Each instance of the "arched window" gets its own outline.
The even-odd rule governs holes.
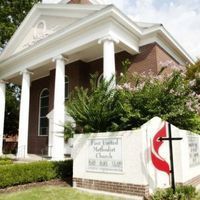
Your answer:
[[[49,110],[49,93],[48,88],[47,90],[46,88],[42,90],[40,95],[39,110],[39,135],[42,136],[47,136],[48,134],[49,126],[49,122],[47,117],[45,116],[48,114]]]
[[[66,74],[65,76],[65,100],[68,100],[69,96],[69,78]]]

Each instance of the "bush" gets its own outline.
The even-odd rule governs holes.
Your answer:
[[[118,94],[111,86],[113,81],[112,79],[108,82],[103,80],[97,85],[97,78],[94,74],[90,82],[90,90],[82,88],[76,88],[73,96],[70,100],[67,105],[67,110],[72,117],[75,121],[77,126],[76,128],[76,132],[85,132],[83,133],[93,132],[112,131],[119,130],[118,124],[120,124],[120,118],[122,117],[122,113],[123,109],[122,110],[121,104],[119,100]],[[70,130],[73,127],[68,124],[67,125],[69,128],[65,130]],[[69,135],[67,131],[66,132]]]
[[[187,67],[186,75],[186,79],[190,80],[189,81],[190,87],[191,85],[192,90],[198,94],[200,94],[200,60],[199,60],[194,64],[192,64]]]
[[[182,72],[178,71],[174,71],[171,75],[160,75],[156,76],[151,73],[139,75],[140,74],[135,74],[127,76],[122,76],[118,83],[116,88],[112,88],[112,79],[107,82],[103,79],[98,85],[94,76],[91,80],[91,89],[76,88],[75,93],[69,100],[67,110],[74,119],[77,125],[75,131],[70,124],[66,125],[67,134],[75,132],[81,133],[98,132],[115,131],[130,130],[139,127],[154,117],[157,116],[171,123],[179,128],[189,130],[200,134],[200,117],[197,112],[200,112],[200,95],[198,95],[192,91]]]
[[[195,188],[192,186],[177,186],[175,194],[173,194],[173,190],[170,188],[164,189],[160,189],[155,192],[151,198],[153,200],[195,200],[195,197],[197,197],[198,193],[197,193]]]
[[[159,117],[182,129],[190,130],[196,132],[200,132],[200,127],[199,123],[200,118],[197,113],[198,113],[200,108],[198,102],[198,97],[190,88],[181,72],[174,71],[173,73],[168,76],[154,76],[150,73],[145,75],[134,75],[131,81],[134,85],[129,84],[125,83],[121,85],[120,92],[121,101],[123,105],[125,115],[124,117],[127,121],[126,126],[133,127],[138,127],[142,125],[148,121],[155,116]]]
[[[4,161],[11,160],[11,158],[7,157],[0,157],[0,161]]]
[[[0,157],[0,167],[1,165],[5,165],[12,164],[13,163],[12,159],[11,159],[8,157]]]
[[[11,164],[14,162],[11,160],[0,160],[0,166],[2,165],[6,165]]]
[[[46,181],[57,178],[65,179],[67,176],[72,175],[72,162],[73,161],[69,160],[68,161],[64,161],[54,162],[44,161],[29,163],[17,164],[13,164],[4,166],[0,166],[0,188],[5,188],[5,187],[17,185],[29,183],[36,182]]]

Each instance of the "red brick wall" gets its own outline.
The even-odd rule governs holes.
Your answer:
[[[41,150],[47,146],[48,146],[48,137],[46,136],[38,136],[38,129],[39,111],[39,99],[41,91],[45,88],[48,88],[49,90],[49,77],[46,77],[32,82],[30,92],[30,105],[29,124],[28,145],[28,153],[37,154],[41,154]]]
[[[165,69],[165,73],[170,73],[172,71],[172,67],[173,65],[176,66],[180,64],[168,54],[163,48],[158,45],[156,45],[156,52],[157,68],[158,73],[162,68],[163,67],[161,63],[167,63],[169,61],[171,62],[170,66],[169,66]]]
[[[71,1],[67,3],[69,4],[92,4],[88,1],[90,0],[71,0]]]

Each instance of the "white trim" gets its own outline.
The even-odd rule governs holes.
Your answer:
[[[32,70],[51,61],[49,60],[56,55],[65,53],[65,54],[69,55],[79,51],[79,52],[91,45],[97,43],[98,39],[110,32],[116,26],[110,17],[103,22],[97,22],[98,19],[95,19],[94,23],[88,27],[89,24],[84,24],[84,28],[78,23],[74,26],[69,26],[66,33],[64,33],[68,35],[63,36],[64,31],[59,33],[62,37],[58,35],[52,35],[49,37],[49,41],[44,40],[40,41],[37,45],[31,47],[27,50],[21,52],[12,57],[1,62],[0,64],[3,69],[0,74],[1,77],[6,78],[10,77],[15,74],[19,70],[23,70],[23,68],[29,66]],[[124,38],[127,45],[132,45],[126,48],[133,51],[128,53],[134,54],[138,51],[139,53],[138,46],[133,38],[131,42],[130,40],[125,40],[128,38]],[[120,38],[123,38],[128,33],[124,33],[124,29],[118,33]],[[79,31],[81,28],[81,35]],[[31,60],[29,59],[31,55]],[[131,33],[130,34],[131,37]]]
[[[33,23],[33,19],[26,19],[32,17],[37,12],[39,16],[43,11],[56,10],[57,13],[59,10],[82,11],[88,9],[89,14],[81,19],[75,22],[67,27],[60,30],[27,49],[25,49],[13,55],[8,58],[0,61],[0,79],[6,79],[14,77],[17,73],[25,68],[35,69],[50,62],[50,59],[56,55],[63,54],[71,55],[73,53],[82,51],[82,50],[91,46],[101,38],[107,35],[111,35],[115,38],[120,41],[119,46],[122,49],[127,51],[132,54],[139,53],[139,46],[146,44],[149,42],[155,42],[159,41],[158,44],[162,42],[163,48],[181,64],[186,64],[188,61],[193,63],[194,61],[189,55],[164,28],[160,26],[152,27],[146,30],[143,29],[134,22],[115,7],[112,5],[107,6],[81,5],[47,5],[49,4],[42,5],[38,4],[30,13],[15,34],[15,38],[19,39],[17,34],[22,31],[22,29],[25,23],[29,22]],[[8,49],[11,48],[14,42],[12,41],[10,45]]]
[[[41,95],[46,89],[48,92],[49,93],[49,89],[47,88],[43,88],[40,93],[39,98],[39,110],[38,114],[39,112],[38,121],[38,132],[37,136],[42,137],[48,137],[48,133],[47,135],[40,135],[40,121],[41,107]],[[48,110],[49,108],[49,103],[48,105]],[[48,129],[49,129],[49,125],[48,124]],[[49,97],[49,96],[48,94],[48,99]],[[48,111],[47,115],[49,113]],[[47,119],[49,118],[47,117],[46,117]],[[49,134],[49,130],[48,131]]]
[[[143,38],[145,38],[141,40],[140,45],[143,45],[148,44],[148,40],[151,40],[152,43],[152,35],[154,38],[154,42],[161,43],[167,43],[164,45],[160,44],[170,55],[180,63],[183,64],[183,63],[183,59],[185,63],[184,64],[186,64],[186,62],[195,63],[195,61],[189,54],[177,41],[165,28],[165,27],[161,25],[159,26],[155,26],[151,28],[146,29],[143,33]],[[171,49],[170,51],[168,50]],[[181,59],[182,61],[180,61]]]
[[[24,37],[30,30],[30,29],[42,15],[53,16],[57,17],[55,16],[69,17],[69,18],[73,17],[79,19],[81,19],[88,15],[105,7],[106,6],[98,5],[81,5],[69,4],[65,5],[61,4],[44,4],[38,3],[33,6],[33,7],[11,38],[7,45],[0,56],[0,60],[4,59],[5,58],[14,51],[19,44],[24,38]],[[74,15],[76,12],[76,16]],[[69,16],[72,15],[74,16]]]
[[[65,78],[67,77],[68,78],[68,82],[66,82],[66,78],[65,81],[65,101],[69,99],[69,87],[70,89],[69,84],[70,84],[69,77],[66,73],[65,75]],[[68,84],[68,95],[66,99],[66,83],[69,83]]]

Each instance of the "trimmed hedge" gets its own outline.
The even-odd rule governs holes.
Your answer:
[[[72,160],[68,160],[66,161],[53,162],[47,161],[43,161],[28,163],[13,164],[2,166],[0,166],[0,188],[4,188],[10,186],[18,185],[23,184],[35,182],[39,182],[46,181],[57,178],[64,179],[68,176],[72,175]]]
[[[12,164],[14,162],[11,160],[0,160],[0,165],[5,165]]]

